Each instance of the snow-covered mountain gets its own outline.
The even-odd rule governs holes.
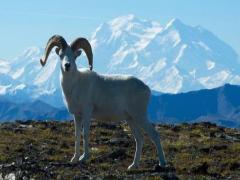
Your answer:
[[[5,71],[1,71],[0,76],[0,80],[1,84],[0,89],[0,96],[4,97],[9,100],[17,103],[30,102],[37,100],[41,100],[56,107],[63,106],[62,97],[60,88],[59,77],[60,73],[59,63],[57,56],[53,53],[49,56],[49,61],[45,68],[41,68],[39,61],[40,58],[43,54],[43,48],[31,47],[26,49],[23,53],[14,59],[8,62],[4,61],[0,64],[0,70],[5,68]]]
[[[183,23],[179,19],[174,19],[165,25],[161,25],[159,22],[139,19],[133,15],[128,15],[115,18],[108,22],[101,24],[92,34],[90,41],[92,45],[94,53],[94,70],[100,73],[116,73],[131,74],[140,78],[154,90],[166,93],[175,93],[207,88],[212,88],[220,86],[226,83],[240,84],[240,67],[237,54],[232,48],[206,29],[199,26],[195,27],[189,26]],[[30,47],[20,55],[11,61],[0,60],[0,96],[15,102],[31,102],[37,99],[56,107],[63,106],[59,80],[60,70],[60,63],[54,51],[51,53],[46,67],[41,67],[39,61],[44,52],[43,48],[34,47]],[[84,55],[78,61],[80,67],[87,63]]]
[[[132,15],[119,17],[99,26],[93,34],[91,39],[94,49],[95,59],[94,57],[95,70],[102,72],[113,73],[123,73],[132,74],[140,78],[148,84],[153,89],[162,92],[175,93],[206,88],[213,88],[227,83],[240,84],[240,77],[238,75],[240,71],[240,65],[238,61],[238,57],[234,50],[228,45],[222,41],[209,31],[199,26],[193,27],[186,25],[177,19],[173,19],[166,26],[161,26],[158,22],[154,22],[145,20],[141,20]]]

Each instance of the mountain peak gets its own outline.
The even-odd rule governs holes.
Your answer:
[[[117,26],[115,25],[120,26],[118,25],[123,26],[129,23],[134,21],[138,21],[138,19],[134,16],[136,15],[130,14],[129,15],[121,16],[115,18],[108,23],[112,26]]]
[[[133,14],[129,14],[127,15],[119,16],[115,18],[112,20],[111,19],[112,23],[114,21],[124,20],[122,21],[131,21],[135,19],[137,19],[135,15]]]
[[[174,18],[170,20],[167,24],[165,28],[166,29],[168,29],[172,27],[179,28],[183,26],[187,26],[183,23],[182,22],[181,20],[177,18]]]
[[[108,22],[107,23],[107,24],[111,30],[111,31],[115,32],[113,34],[118,36],[123,30],[125,31],[129,31],[133,28],[134,24],[139,21],[133,14],[128,14],[130,15],[121,16],[117,17],[112,20]]]
[[[137,17],[133,14],[129,14],[121,17],[125,18],[129,20],[133,20]]]
[[[148,28],[155,28],[160,29],[162,28],[159,22],[155,21],[147,20],[140,18],[137,17],[133,14],[128,14],[130,15],[121,16],[117,17],[112,20],[106,23],[110,26],[110,28],[115,31],[123,30],[128,31],[133,29],[137,29],[140,31],[141,31]]]

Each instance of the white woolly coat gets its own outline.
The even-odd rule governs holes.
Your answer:
[[[138,79],[132,76],[118,75],[110,76],[104,75],[100,75],[92,71],[87,70],[83,71],[76,71],[74,75],[65,76],[65,75],[61,77],[61,83],[63,90],[63,94],[66,100],[66,104],[68,108],[69,112],[75,115],[77,114],[81,115],[83,113],[90,113],[92,117],[99,120],[104,119],[104,121],[114,121],[126,119],[126,118],[140,114],[146,115],[146,112],[150,95],[150,90],[148,86]]]

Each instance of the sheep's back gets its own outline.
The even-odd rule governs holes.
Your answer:
[[[127,111],[146,111],[148,103],[150,94],[150,88],[146,85],[140,80],[132,76],[114,75],[109,76],[103,75],[99,75],[95,83],[93,90],[95,106],[96,111],[102,112],[109,111],[105,113],[115,114],[116,116],[120,116]]]

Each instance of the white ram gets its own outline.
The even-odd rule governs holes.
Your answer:
[[[90,119],[97,119],[105,122],[126,120],[134,136],[136,143],[136,150],[133,162],[128,168],[130,169],[138,167],[143,144],[143,136],[140,129],[142,129],[147,133],[156,146],[160,163],[160,165],[165,166],[165,161],[164,154],[161,146],[159,134],[152,125],[147,118],[147,108],[151,92],[148,86],[138,79],[132,76],[116,75],[112,76],[100,75],[93,71],[92,70],[93,57],[90,43],[84,38],[78,38],[69,45],[66,42],[62,36],[54,35],[49,40],[46,47],[44,56],[40,61],[43,67],[45,64],[49,54],[53,47],[57,46],[56,53],[60,56],[61,62],[61,84],[67,107],[70,113],[74,115],[75,131],[75,154],[71,160],[72,162],[85,161],[89,156],[89,137]],[[81,53],[80,48],[84,50],[87,56],[90,67],[90,70],[78,70],[75,60]],[[83,129],[83,140],[84,152],[82,156],[80,156],[80,138],[82,127]]]

